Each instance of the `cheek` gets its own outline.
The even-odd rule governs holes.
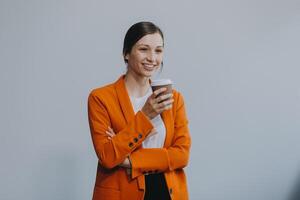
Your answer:
[[[137,64],[135,63],[139,62],[140,59],[138,55],[133,55],[135,56],[131,56],[129,61],[130,61],[131,64]]]
[[[157,60],[160,62],[162,62],[163,58],[163,56],[161,55],[159,56],[158,56]]]
[[[136,54],[133,59],[135,62],[140,62],[145,59],[145,56],[142,54]]]

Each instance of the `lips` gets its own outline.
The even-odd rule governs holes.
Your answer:
[[[155,66],[152,64],[143,64],[144,68],[148,71],[151,71],[155,69]]]

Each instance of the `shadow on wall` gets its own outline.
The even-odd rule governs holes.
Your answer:
[[[36,158],[35,169],[32,175],[33,180],[32,181],[35,193],[34,194],[34,199],[52,200],[54,199],[59,200],[74,199],[72,200],[80,199],[81,190],[80,189],[81,181],[83,180],[78,180],[78,176],[80,167],[79,159],[73,154],[66,149],[55,149],[55,150],[51,147],[42,152],[39,152]]]
[[[292,189],[291,193],[288,199],[289,200],[300,200],[300,177],[299,175],[296,183]]]

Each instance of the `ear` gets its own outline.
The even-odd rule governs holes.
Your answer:
[[[125,60],[128,60],[129,58],[129,54],[127,53],[124,57]]]

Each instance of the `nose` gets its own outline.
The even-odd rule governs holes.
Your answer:
[[[155,53],[153,53],[152,51],[148,53],[147,57],[148,61],[154,62],[155,60]]]

